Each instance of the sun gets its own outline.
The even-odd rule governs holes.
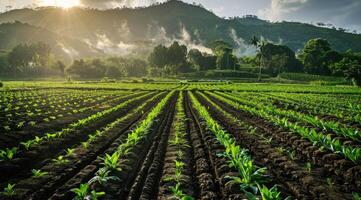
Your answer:
[[[57,1],[58,6],[65,8],[69,8],[77,6],[81,5],[80,4],[79,0],[59,0],[61,1]]]
[[[80,0],[42,0],[42,1],[41,5],[44,6],[56,6],[64,8],[69,8],[77,6],[78,6],[82,5],[80,4]]]

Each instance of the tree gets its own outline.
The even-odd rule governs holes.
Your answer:
[[[181,45],[177,42],[173,42],[168,48],[162,45],[159,45],[155,47],[148,58],[149,63],[151,67],[161,68],[165,71],[162,73],[167,75],[171,74],[175,74],[179,72],[189,71],[189,66],[187,62],[187,48],[185,45]]]
[[[280,74],[283,70],[284,72],[289,58],[286,54],[274,54],[276,55],[272,55],[270,59],[267,62],[267,69],[268,69],[270,74],[275,75],[276,75]]]
[[[361,53],[354,53],[351,51],[347,51],[343,56],[343,58],[338,62],[334,63],[331,65],[331,69],[332,69],[334,74],[343,74],[347,79],[351,80],[355,84],[353,85],[361,86]]]
[[[29,45],[24,44],[20,44],[15,47],[12,50],[8,55],[8,61],[13,70],[14,73],[19,72],[23,72],[32,60],[33,56],[32,52],[28,46]]]
[[[203,71],[208,70],[215,69],[217,57],[213,55],[211,55],[204,53],[201,52],[197,49],[191,49],[188,54],[188,59],[189,61],[194,67],[197,71]]]
[[[56,69],[57,67],[63,76],[65,74],[65,70],[66,66],[62,61],[58,60],[55,65],[56,67]]]
[[[119,78],[123,76],[124,76],[124,72],[123,74],[122,71],[118,68],[120,67],[112,66],[108,66],[105,73],[105,76],[111,78]]]
[[[33,61],[38,65],[42,66],[46,66],[48,65],[51,52],[51,47],[47,44],[40,42],[39,43],[33,44],[29,47],[33,52]]]
[[[10,69],[8,61],[7,57],[7,54],[4,53],[3,55],[1,51],[0,52],[0,74],[3,74],[8,73],[11,68]]]
[[[282,72],[301,72],[303,71],[303,67],[301,63],[296,59],[295,54],[290,48],[284,45],[276,45],[271,43],[267,43],[262,47],[263,57],[263,62],[264,66],[268,72],[274,75],[278,74]]]
[[[187,52],[187,47],[184,45],[179,45],[179,43],[177,42],[173,42],[173,43],[168,49],[168,56],[167,63],[168,65],[177,66],[182,64],[186,62]]]
[[[212,41],[211,47],[216,57],[216,68],[220,70],[235,70],[237,67],[238,69],[238,60],[233,54],[233,46],[228,43],[222,40],[217,40],[213,42]]]
[[[222,40],[216,40],[212,42],[210,46],[211,46],[211,48],[216,55],[225,48],[227,48],[232,49],[232,45]]]
[[[188,54],[188,58],[190,62],[194,67],[197,71],[201,71],[202,70],[201,67],[201,63],[203,59],[203,54],[197,49],[191,49]]]
[[[303,50],[301,50],[300,55],[299,53],[298,57],[304,66],[305,72],[307,73],[323,75],[330,75],[332,70],[328,67],[333,63],[338,62],[341,58],[339,54],[336,51],[332,50],[330,45],[328,41],[324,39],[318,38],[316,39],[312,39],[308,41],[305,45]]]
[[[167,64],[168,56],[168,51],[167,47],[166,47],[162,45],[159,45],[155,47],[148,58],[149,64],[153,67],[162,68]]]
[[[264,53],[264,51],[263,53],[264,47],[267,43],[265,41],[261,40],[256,36],[253,36],[250,41],[250,44],[257,48],[257,50],[259,57],[259,67],[258,80],[261,81],[262,69]]]
[[[143,77],[147,75],[147,71],[146,66],[147,68],[147,62],[141,59],[131,59],[129,63],[131,65],[127,66],[126,67],[126,68],[128,76],[133,77]]]
[[[67,69],[67,73],[79,76],[81,78],[101,78],[105,76],[105,73],[107,69],[107,66],[105,62],[99,59],[87,60],[79,59],[81,60],[75,60],[71,66]]]
[[[233,50],[229,48],[225,47],[221,49],[223,50],[219,50],[217,57],[216,63],[217,69],[236,70],[236,68],[238,68],[237,58],[232,54]]]
[[[39,74],[41,68],[47,68],[50,60],[51,50],[50,46],[44,43],[40,42],[38,43],[29,45],[25,44],[20,44],[14,47],[10,53],[8,55],[8,61],[13,70],[14,73],[20,72],[21,73],[26,73]]]

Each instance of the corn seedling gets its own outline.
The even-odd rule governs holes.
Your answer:
[[[58,165],[62,165],[68,163],[69,161],[70,160],[63,158],[65,157],[61,155],[59,156],[55,159],[52,159],[53,162]]]
[[[352,195],[354,200],[361,200],[361,197],[359,193],[353,192]]]
[[[103,165],[109,170],[121,171],[121,168],[118,167],[118,163],[120,156],[121,155],[117,152],[115,152],[111,155],[107,154],[106,153],[104,158],[101,158],[102,162],[103,160],[102,165]]]
[[[280,194],[281,194],[278,190],[276,186],[274,186],[270,189],[268,189],[264,184],[261,188],[258,184],[258,187],[260,191],[262,199],[263,200],[281,200],[281,198]]]
[[[17,148],[15,147],[14,147],[10,149],[6,148],[5,150],[0,150],[0,160],[12,160],[17,152]]]
[[[101,197],[103,196],[107,193],[103,192],[97,192],[94,190],[93,190],[90,195],[90,199],[93,200],[98,200],[100,196]]]
[[[33,169],[32,171],[31,169],[32,175],[34,178],[39,178],[43,176],[48,174],[48,172],[43,172],[40,170]]]
[[[70,190],[74,193],[75,193],[76,197],[75,196],[74,200],[85,200],[87,197],[89,193],[89,185],[87,184],[82,184],[78,187],[80,188],[74,188]]]
[[[66,151],[66,156],[73,157],[71,156],[75,156],[75,152],[74,154],[75,150],[75,149],[68,148]]]
[[[14,196],[15,194],[14,187],[15,189],[15,184],[11,184],[9,183],[3,190],[2,194],[9,197]]]
[[[120,179],[118,177],[114,176],[110,176],[110,171],[106,168],[101,168],[96,172],[96,176],[89,180],[88,184],[92,184],[96,182],[102,185],[108,182],[109,181],[119,181]]]

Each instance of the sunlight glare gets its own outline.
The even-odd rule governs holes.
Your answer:
[[[69,8],[77,6],[80,6],[80,0],[42,0],[42,1],[41,5],[44,6],[55,6],[65,8]]]

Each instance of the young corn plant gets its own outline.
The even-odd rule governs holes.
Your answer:
[[[67,164],[69,161],[68,159],[64,158],[65,157],[61,155],[56,158],[51,160],[56,164],[59,165]]]
[[[12,160],[17,152],[18,149],[15,147],[14,147],[10,149],[6,148],[5,150],[0,150],[0,160]]]
[[[118,177],[114,176],[110,176],[110,171],[106,168],[101,168],[96,172],[96,176],[89,180],[88,184],[99,183],[97,184],[103,185],[109,181],[119,181],[120,179]]]
[[[75,193],[76,196],[75,196],[74,200],[85,200],[89,194],[89,185],[87,184],[82,184],[78,187],[80,188],[74,188],[70,190],[74,193]]]
[[[359,193],[353,192],[352,195],[354,200],[361,200],[361,197]]]
[[[261,199],[264,200],[282,200],[282,199],[280,195],[281,194],[278,190],[276,186],[274,186],[270,189],[268,188],[264,185],[262,185],[262,188],[259,184],[257,187],[258,187],[261,195]],[[257,200],[258,198],[252,194],[251,193],[247,193],[249,194],[246,194],[249,199],[253,200]]]
[[[111,155],[107,154],[106,153],[104,158],[101,158],[102,162],[103,160],[102,165],[107,169],[113,171],[121,171],[122,169],[118,167],[120,155],[118,152],[115,152]]]
[[[66,150],[66,156],[71,157],[75,156],[76,154],[75,153],[75,149],[69,148]]]
[[[183,193],[183,190],[182,192],[180,185],[182,184],[178,183],[174,186],[171,186],[170,188],[172,192],[173,196],[174,196],[178,199],[183,200],[193,200],[194,198]]]
[[[103,192],[96,192],[94,189],[92,192],[91,190],[90,197],[91,198],[87,198],[93,200],[98,200],[100,196],[101,198],[103,196],[107,193]]]
[[[16,194],[14,189],[16,185],[14,184],[10,184],[9,182],[5,188],[4,188],[2,193],[4,196],[11,197],[15,195]]]
[[[37,178],[43,177],[44,176],[48,174],[48,172],[44,172],[40,170],[33,169],[31,170],[32,174],[32,177]]]

